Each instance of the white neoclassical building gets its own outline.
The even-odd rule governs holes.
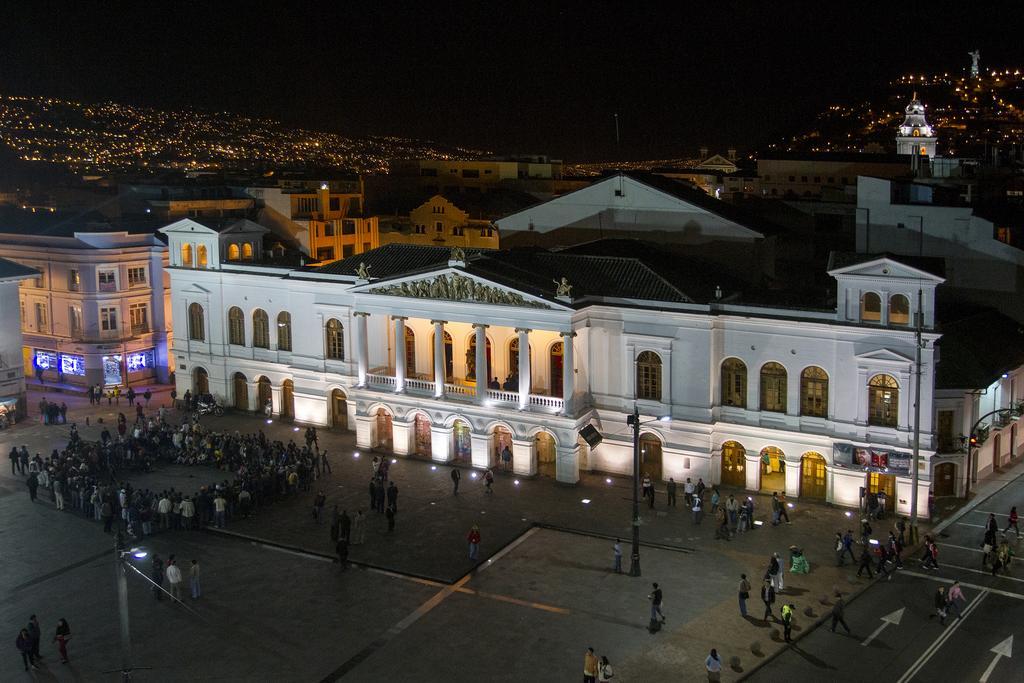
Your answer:
[[[760,292],[745,295],[699,279],[685,259],[658,260],[648,244],[621,239],[621,256],[593,255],[608,250],[608,244],[583,245],[558,252],[535,249],[465,253],[435,247],[390,245],[318,268],[261,265],[258,234],[214,229],[187,218],[162,229],[169,241],[175,355],[178,390],[211,391],[239,409],[255,410],[270,401],[274,414],[304,423],[354,430],[359,448],[379,448],[400,455],[481,467],[494,465],[507,447],[517,474],[549,476],[572,485],[587,471],[631,473],[632,437],[625,420],[636,404],[645,423],[641,436],[642,469],[660,479],[691,479],[855,506],[863,489],[885,491],[900,510],[909,510],[913,419],[914,321],[920,289],[925,330],[922,378],[920,512],[926,512],[933,449],[932,408],[934,324],[933,302],[940,275],[887,257],[834,255],[829,270],[836,283],[835,299],[815,307],[786,305],[786,295]],[[252,261],[228,260],[229,245],[252,240]],[[605,439],[591,450],[577,434],[592,424]],[[202,266],[193,256],[201,249],[208,257]]]

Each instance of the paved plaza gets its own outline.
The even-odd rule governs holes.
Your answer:
[[[352,435],[322,432],[320,448],[326,448],[334,471],[315,483],[311,492],[258,510],[252,518],[230,520],[226,531],[165,532],[145,539],[150,551],[202,562],[204,597],[183,607],[154,600],[141,576],[129,582],[134,656],[138,680],[192,679],[313,681],[437,680],[577,680],[587,646],[610,658],[618,680],[705,680],[703,662],[710,648],[717,647],[726,665],[722,680],[738,680],[783,648],[779,626],[739,616],[735,598],[739,574],[746,573],[756,587],[773,551],[788,565],[789,546],[804,547],[813,569],[809,575],[788,574],[781,599],[797,605],[796,635],[806,632],[828,612],[835,589],[852,596],[870,584],[848,567],[836,569],[830,543],[836,529],[857,528],[845,510],[796,501],[790,525],[764,526],[728,541],[716,540],[710,517],[697,526],[682,506],[667,510],[662,490],[654,510],[643,506],[642,578],[611,573],[613,537],[621,537],[628,567],[630,499],[629,480],[588,474],[575,488],[499,472],[492,495],[465,469],[459,496],[453,496],[448,466],[401,458],[390,469],[399,491],[396,531],[389,534],[382,514],[370,512],[365,544],[351,547],[352,568],[344,572],[333,561],[328,524],[318,525],[311,516],[312,495],[322,487],[332,505],[350,511],[368,507],[369,453],[356,454]],[[46,636],[62,615],[72,624],[71,664],[63,667],[43,638],[46,667],[35,677],[53,680],[114,680],[120,657],[111,537],[98,524],[72,513],[58,513],[48,500],[31,505],[21,477],[0,476],[0,532],[5,570],[0,578],[5,597],[0,614],[12,638],[31,613],[39,613]],[[135,486],[191,492],[225,475],[207,466],[164,465],[149,473],[129,477]],[[0,451],[25,442],[32,451],[63,446],[68,428],[27,422],[0,433]],[[238,415],[203,419],[212,429],[264,430],[271,439],[301,438],[291,425]],[[70,410],[85,438],[98,438],[97,416],[113,422],[112,408],[84,404]],[[667,623],[658,634],[647,633],[650,582],[663,585]],[[13,646],[0,662],[0,680],[20,680],[22,664]],[[481,526],[481,563],[469,561],[465,537],[472,524]],[[758,519],[768,519],[767,498],[755,495]],[[760,602],[752,595],[750,613],[761,617]]]

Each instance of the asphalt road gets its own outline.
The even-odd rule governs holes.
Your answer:
[[[750,678],[755,681],[806,680],[905,682],[915,681],[1024,681],[1024,558],[1017,559],[1009,574],[995,577],[981,567],[982,555],[980,547],[988,512],[995,512],[1001,529],[1012,504],[1024,509],[1024,477],[1019,477],[1001,491],[985,499],[942,531],[939,537],[939,570],[922,570],[917,557],[904,557],[905,570],[897,572],[892,580],[880,579],[846,607],[846,620],[853,634],[848,636],[839,625],[837,634],[830,631],[830,620],[808,634]],[[949,586],[955,580],[959,580],[967,600],[962,619],[948,618],[943,626],[935,615],[933,598],[938,586]],[[1009,540],[1019,558],[1024,549],[1011,529]]]

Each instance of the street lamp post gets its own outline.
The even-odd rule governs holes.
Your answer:
[[[117,583],[120,633],[122,681],[131,681],[133,672],[128,601],[127,576],[128,569],[127,556],[132,556],[140,558],[145,557],[146,552],[139,548],[128,547],[125,543],[123,532],[118,532],[115,541],[115,574]]]
[[[632,542],[631,561],[629,576],[636,577],[641,576],[640,559],[640,530],[639,507],[639,478],[640,456],[639,449],[640,423],[638,409],[634,404],[634,412],[626,419],[633,429],[633,470],[632,493]]]

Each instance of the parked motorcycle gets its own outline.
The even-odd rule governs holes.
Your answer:
[[[202,399],[197,402],[196,412],[199,416],[211,414],[215,416],[219,417],[224,415],[224,409],[222,405],[214,399]]]

